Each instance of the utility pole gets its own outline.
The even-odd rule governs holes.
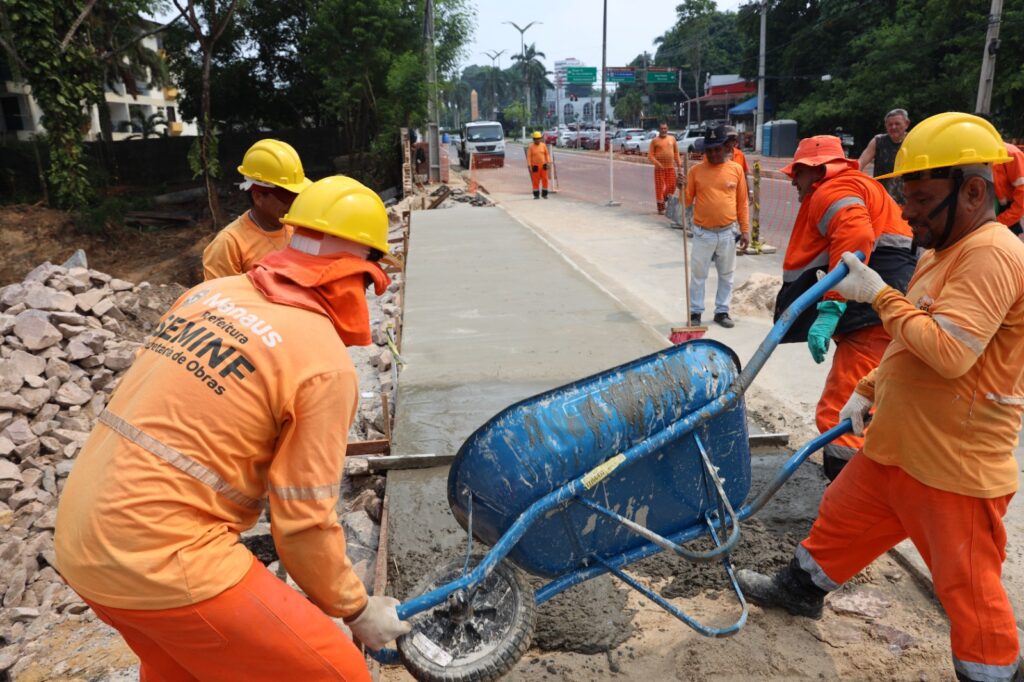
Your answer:
[[[491,74],[492,86],[492,104],[493,120],[497,120],[498,107],[498,103],[496,91],[496,81],[497,77],[495,71],[496,68],[500,69],[500,56],[508,50],[504,49],[500,51],[490,51],[482,53],[492,59],[492,70]],[[495,66],[497,60],[498,67]]]
[[[755,150],[760,153],[762,149],[765,102],[765,62],[766,40],[767,0],[762,0],[761,5],[760,28],[759,64],[758,73],[758,97],[755,121]]]
[[[440,143],[438,125],[437,81],[434,36],[434,15],[433,0],[426,0],[426,29],[427,55],[428,60],[427,69],[428,91],[428,134],[429,169],[428,182],[433,183],[440,182]]]
[[[607,0],[604,0],[603,5],[602,63],[601,68],[601,121],[599,131],[602,152],[606,141],[606,121],[607,117],[606,96],[606,67],[607,29]],[[609,172],[609,198],[606,206],[618,206],[621,204],[613,199],[614,186],[614,162],[612,146],[609,141],[608,146]]]
[[[975,112],[986,114],[990,113],[991,100],[995,71],[996,55],[1000,45],[999,37],[1003,0],[992,0],[990,13],[988,19],[988,25],[980,77]]]

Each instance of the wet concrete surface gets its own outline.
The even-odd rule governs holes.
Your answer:
[[[667,340],[650,327],[638,322],[627,309],[603,292],[554,250],[501,209],[460,207],[413,214],[407,275],[402,354],[407,363],[398,386],[393,451],[397,453],[454,453],[471,433],[503,408],[524,398],[623,363],[668,346]],[[390,472],[388,479],[389,503],[389,592],[403,599],[423,575],[465,551],[465,532],[456,524],[447,504],[447,468]],[[588,630],[570,619],[542,617],[538,642],[582,651],[616,644],[619,627],[578,637]],[[625,600],[620,588],[605,581],[582,586],[558,602],[549,613],[558,613],[559,604],[588,603],[623,614]],[[582,619],[601,623],[592,611]]]

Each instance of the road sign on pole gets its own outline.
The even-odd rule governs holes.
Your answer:
[[[650,84],[672,84],[676,83],[676,69],[669,67],[662,68],[650,67],[646,73],[646,82]]]
[[[636,83],[636,75],[635,70],[631,67],[609,67],[606,71],[606,77],[609,82],[620,83]]]
[[[594,84],[597,80],[597,67],[568,67],[566,71],[567,84]]]

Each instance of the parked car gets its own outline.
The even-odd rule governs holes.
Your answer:
[[[658,131],[649,131],[640,142],[637,148],[637,153],[644,156],[648,154],[651,142],[654,138],[658,136]]]
[[[680,153],[688,153],[696,151],[694,147],[697,140],[703,138],[703,131],[691,129],[687,131],[678,131],[675,133],[677,138]]]
[[[644,133],[643,129],[633,128],[623,128],[618,130],[612,140],[612,145],[614,150],[625,153],[627,151],[626,146],[626,142],[633,142],[635,138],[641,137]]]
[[[643,141],[657,135],[657,131],[645,131],[638,133],[629,134],[623,144],[623,148],[626,153],[639,153],[640,146]]]
[[[585,149],[598,150],[602,148],[601,141],[601,135],[599,129],[588,131],[585,136],[581,137],[581,147]],[[610,141],[610,134],[605,130],[604,138],[606,146]]]
[[[543,141],[547,144],[556,144],[559,136],[559,130],[555,129],[550,129],[552,130],[545,131],[543,135]]]

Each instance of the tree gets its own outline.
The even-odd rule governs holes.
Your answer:
[[[204,177],[211,216],[214,226],[220,228],[224,223],[214,180],[219,173],[219,164],[216,153],[214,122],[211,113],[210,72],[214,49],[218,40],[231,22],[238,0],[202,0],[200,6],[193,0],[172,0],[184,17],[201,49],[202,65],[200,135],[198,141],[198,153],[191,156],[191,160],[198,158],[198,169]]]
[[[62,2],[40,2],[36,0],[3,0],[0,4],[0,45],[7,55],[17,76],[30,85],[32,94],[43,113],[42,123],[46,130],[49,150],[49,165],[47,176],[56,204],[64,208],[82,208],[89,202],[92,192],[82,147],[82,129],[87,123],[85,104],[95,100],[100,78],[94,52],[80,28],[98,0],[66,0]]]
[[[641,114],[642,109],[641,90],[634,88],[623,89],[621,87],[616,92],[613,104],[616,117],[630,124],[636,124]]]
[[[535,112],[544,108],[544,97],[546,89],[553,87],[547,77],[549,72],[539,58],[546,58],[545,54],[536,50],[536,45],[532,43],[525,47],[523,53],[511,56],[516,63],[526,88],[534,98],[536,105],[527,115],[526,125],[529,125]]]

